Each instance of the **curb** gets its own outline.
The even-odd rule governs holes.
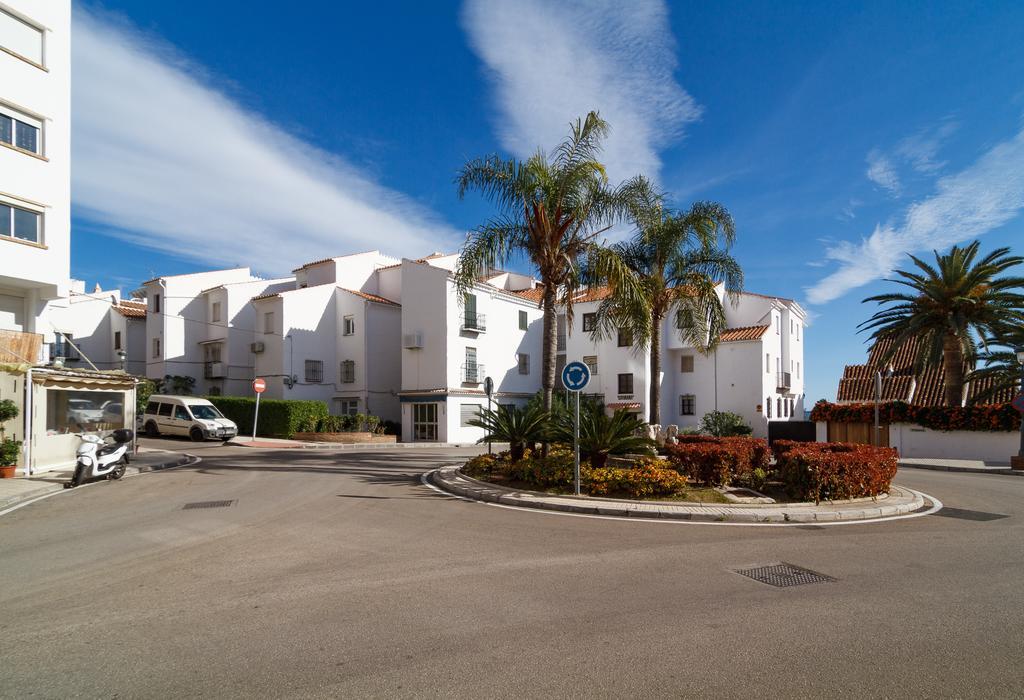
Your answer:
[[[826,522],[868,520],[905,515],[924,508],[927,503],[920,493],[893,487],[910,499],[904,503],[886,503],[858,509],[809,511],[808,504],[796,504],[792,511],[752,513],[743,511],[757,508],[758,504],[729,505],[717,504],[686,504],[698,512],[687,512],[677,509],[658,509],[655,504],[647,504],[655,507],[643,510],[626,506],[640,502],[615,501],[590,497],[568,497],[577,503],[543,500],[548,494],[519,491],[481,482],[461,474],[459,466],[448,466],[427,473],[429,482],[443,491],[472,500],[515,507],[557,511],[568,513],[619,517],[627,519],[659,519],[700,522],[723,522],[763,524],[790,523],[794,524]],[[766,510],[780,507],[766,504],[759,506]],[[714,512],[700,513],[705,508]]]
[[[1024,470],[1018,469],[1013,469],[1009,466],[1005,467],[984,468],[951,466],[927,464],[910,464],[899,462],[899,468],[904,468],[937,471],[980,474],[1001,475],[1024,477]]]
[[[420,449],[461,448],[476,447],[476,444],[444,443],[353,443],[349,444],[339,443],[305,443],[293,445],[258,445],[254,446],[248,443],[242,443],[228,442],[226,446],[268,450],[287,449],[326,450],[335,451],[358,450]]]

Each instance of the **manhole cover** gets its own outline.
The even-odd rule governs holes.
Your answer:
[[[944,507],[934,515],[944,517],[976,521],[988,521],[1001,519],[1009,517],[1008,515],[979,511]]]
[[[778,587],[786,587],[825,582],[832,582],[836,580],[832,577],[786,563],[779,563],[756,567],[734,570],[735,572],[766,584]]]
[[[235,501],[233,500],[220,500],[216,501],[208,501],[188,503],[183,506],[183,510],[192,509],[215,508],[230,507]]]

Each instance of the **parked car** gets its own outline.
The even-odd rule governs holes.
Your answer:
[[[115,424],[121,428],[124,418],[124,412],[123,403],[118,401],[107,401],[102,407],[102,421],[105,423],[111,423]]]
[[[189,396],[151,395],[143,416],[143,424],[146,436],[155,437],[163,434],[189,436],[194,442],[210,439],[228,440],[236,436],[238,431],[235,423],[224,417],[214,405],[205,399]]]
[[[67,401],[67,419],[69,423],[73,423],[83,426],[90,424],[101,422],[105,416],[102,408],[97,406],[89,400],[72,398]]]

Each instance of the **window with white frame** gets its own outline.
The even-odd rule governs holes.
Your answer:
[[[518,373],[521,375],[530,375],[530,355],[526,353],[517,353]]]
[[[632,331],[626,328],[619,328],[617,338],[617,347],[631,347],[633,344],[633,336]]]
[[[634,375],[631,373],[625,373],[621,374],[618,374],[618,394],[623,395],[632,395],[634,392]]]
[[[801,324],[798,322],[796,325],[796,338],[799,342],[800,338],[800,332]]]
[[[319,360],[310,360],[308,359],[304,361],[305,377],[305,381],[308,383],[322,383],[323,379],[323,361]]]
[[[122,340],[121,331],[114,331],[114,350],[118,350],[122,349],[122,344],[121,346]]]
[[[152,300],[152,306],[151,311],[154,313],[161,313],[161,294],[154,294]]]
[[[596,322],[597,313],[584,313],[582,317],[582,330],[585,332],[592,332],[596,330],[597,323]]]
[[[216,323],[221,321],[221,302],[213,302],[211,306],[211,321]]]
[[[694,355],[681,355],[681,364],[680,371],[683,373],[690,373],[694,372]]]
[[[334,399],[337,415],[348,416],[355,416],[359,411],[359,399],[349,398]]]
[[[520,330],[528,330],[528,316],[527,312],[523,310],[518,310],[518,324]]]
[[[42,135],[43,124],[42,120],[0,103],[0,142],[17,149],[38,155],[42,155],[43,140]]]
[[[781,325],[781,320],[780,316],[776,315],[774,317],[774,325],[776,334],[779,335],[781,332],[780,323]]]
[[[343,336],[351,336],[355,334],[355,319],[353,315],[347,315],[343,317]]]
[[[585,356],[581,359],[583,359],[584,364],[586,364],[590,370],[591,375],[598,375],[598,356]]]
[[[154,337],[152,340],[152,358],[161,358],[161,341],[160,337]]]
[[[263,330],[264,334],[272,334],[274,331],[275,318],[274,317],[274,312],[265,312],[263,319],[264,319]]]
[[[770,353],[766,353],[765,358],[766,362],[765,363],[765,371],[770,374],[771,372]]]
[[[0,7],[0,46],[6,51],[39,67],[44,67],[44,35],[42,29],[5,10]]]
[[[352,360],[346,360],[340,363],[340,375],[342,383],[355,383],[355,362]]]
[[[685,416],[691,416],[696,414],[695,401],[696,397],[692,394],[680,395],[680,415]]]
[[[5,237],[21,241],[42,244],[42,223],[43,215],[41,211],[37,211],[5,201],[0,201],[0,238]]]
[[[766,400],[766,417],[771,420],[772,417],[772,399],[769,395]]]
[[[799,360],[796,364],[796,378],[799,379],[800,377],[800,364]]]
[[[478,418],[479,418],[482,409],[481,405],[473,403],[460,404],[460,427],[471,427],[469,422]]]

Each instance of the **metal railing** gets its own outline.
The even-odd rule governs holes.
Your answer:
[[[486,331],[486,317],[484,314],[473,312],[464,312],[462,327],[465,330],[481,332]]]
[[[777,389],[786,389],[788,390],[791,386],[791,372],[777,372]]]
[[[484,365],[480,364],[470,364],[469,363],[461,365],[461,382],[468,383],[478,384],[482,383],[486,375]]]

